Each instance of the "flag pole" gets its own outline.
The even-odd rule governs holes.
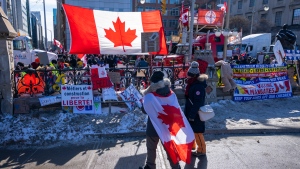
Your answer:
[[[226,22],[225,29],[229,30],[227,29],[229,29],[229,25],[230,9],[230,4],[231,4],[230,0],[228,0],[227,5],[228,3],[226,11]],[[226,61],[227,57],[227,48],[228,40],[228,36],[224,36],[224,40],[223,55],[223,60]]]
[[[191,61],[192,56],[193,40],[193,34],[194,18],[194,10],[195,0],[191,0],[191,11],[190,9],[191,13],[190,11],[191,15],[190,23],[189,34],[189,52],[188,61]]]

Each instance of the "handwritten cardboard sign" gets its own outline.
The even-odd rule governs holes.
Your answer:
[[[38,57],[40,61],[40,65],[41,64],[45,65],[50,64],[48,57],[47,52],[39,52],[41,53],[37,53]]]
[[[120,78],[121,80],[120,72],[108,72],[108,75],[112,83],[119,84],[120,84]]]
[[[23,114],[30,113],[30,108],[28,104],[25,100],[14,100],[14,113],[17,114]]]
[[[110,100],[118,100],[117,97],[116,93],[113,87],[109,88],[103,88],[102,91],[102,95],[103,101]]]
[[[61,100],[62,106],[84,106],[93,105],[93,99],[92,86],[90,85],[63,85],[61,86],[61,90],[62,102]]]
[[[135,110],[133,109],[137,106],[141,108],[142,106],[142,98],[143,98],[142,96],[136,88],[132,85],[130,85],[127,89],[120,93],[119,96],[123,99],[121,100],[128,101],[133,101],[131,102],[126,102],[126,104],[130,110]]]
[[[73,113],[78,114],[101,114],[102,112],[101,107],[101,103],[99,102],[101,102],[100,98],[101,100],[100,96],[95,96],[94,99],[94,103],[93,105],[83,106],[73,106]]]

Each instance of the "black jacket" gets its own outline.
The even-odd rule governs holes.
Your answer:
[[[202,74],[198,79],[198,81],[196,81],[193,83],[191,85],[188,92],[188,96],[186,99],[185,106],[185,110],[184,112],[188,120],[189,119],[194,119],[194,121],[189,121],[190,124],[195,134],[196,133],[204,133],[205,131],[205,122],[201,121],[199,115],[198,116],[198,111],[200,107],[205,105],[205,99],[206,93],[205,89],[207,86],[206,82],[207,76],[208,75]]]

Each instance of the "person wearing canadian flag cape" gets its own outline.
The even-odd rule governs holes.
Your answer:
[[[189,123],[179,105],[178,100],[174,92],[170,88],[171,84],[170,80],[164,77],[164,73],[160,71],[155,71],[150,79],[151,82],[150,86],[142,93],[144,94],[142,111],[148,114],[148,119],[147,124],[146,135],[147,157],[145,166],[138,168],[141,169],[155,169],[156,167],[155,158],[156,160],[156,151],[159,140],[161,140],[163,146],[167,153],[169,162],[172,169],[180,169],[179,161],[182,161],[186,163],[190,163],[191,159],[191,151],[194,141],[194,134],[192,129]]]

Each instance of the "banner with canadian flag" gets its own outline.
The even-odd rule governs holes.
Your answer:
[[[70,54],[75,54],[142,54],[142,49],[141,34],[145,32],[159,32],[159,40],[160,44],[158,52],[144,53],[145,54],[167,54],[166,40],[165,38],[161,14],[159,10],[142,12],[118,12],[95,10],[64,4],[63,7],[69,24],[71,39]]]
[[[171,92],[173,93],[167,97],[159,97],[154,93],[146,94],[143,101],[149,104],[143,104],[144,108],[150,119],[156,131],[160,138],[165,149],[173,162],[173,163],[177,163],[179,161],[183,161],[189,164],[191,160],[191,150],[194,142],[195,136],[194,138],[194,133],[179,104],[175,93]]]

